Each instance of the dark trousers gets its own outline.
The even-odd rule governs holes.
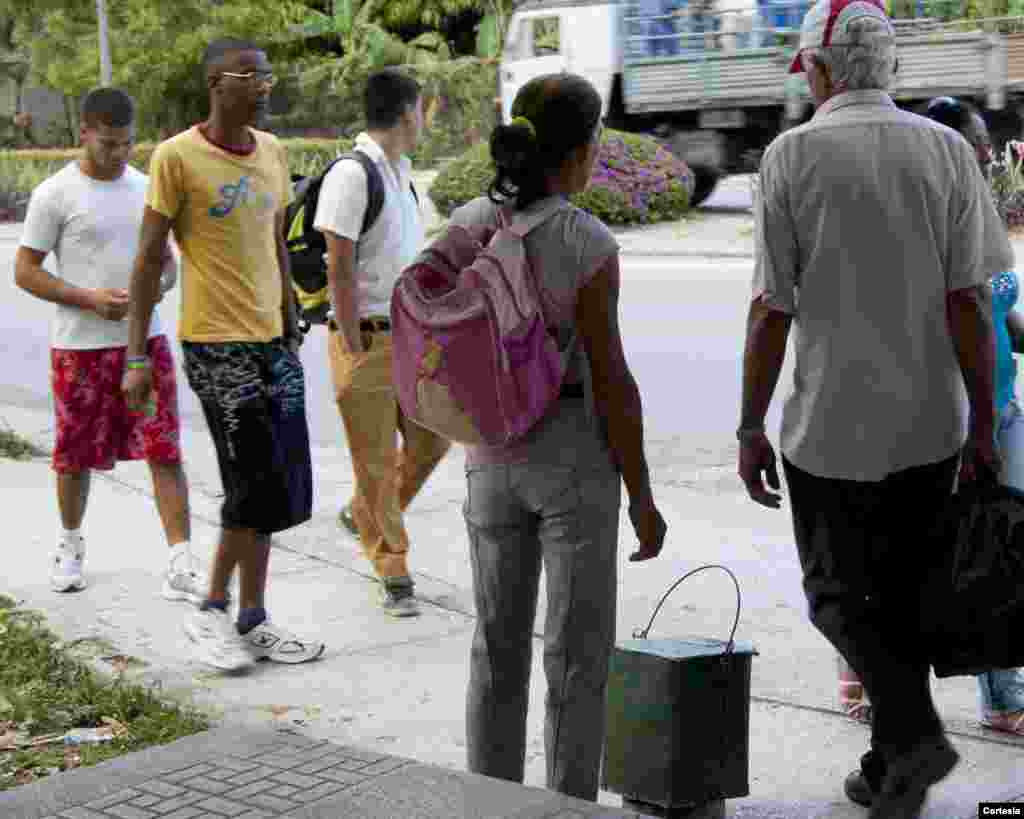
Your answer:
[[[933,562],[942,544],[928,535],[936,514],[952,495],[959,459],[958,455],[946,460],[897,472],[876,483],[822,478],[804,472],[783,458],[784,466],[811,620],[859,675],[873,704],[872,748],[886,760],[905,752],[922,740],[942,735],[943,727],[930,694],[930,667],[921,645],[917,595],[923,567]]]

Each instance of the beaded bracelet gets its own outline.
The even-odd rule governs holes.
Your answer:
[[[144,357],[130,357],[126,359],[126,369],[146,369],[150,366],[150,361],[148,357],[142,356]]]

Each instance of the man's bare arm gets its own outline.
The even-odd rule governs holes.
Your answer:
[[[165,255],[172,222],[165,216],[147,206],[144,211],[139,246],[132,274],[130,289],[128,357],[140,357],[146,354],[148,335],[154,309],[161,298],[161,278],[165,261]]]
[[[19,288],[44,301],[85,310],[92,310],[96,307],[93,291],[70,284],[53,275],[42,267],[47,254],[21,245],[17,250],[15,262],[15,282]]]
[[[994,383],[995,357],[995,337],[991,312],[991,302],[988,285],[973,287],[949,292],[947,298],[947,312],[950,332],[969,398],[971,418],[971,431],[979,437],[992,435],[995,428]]]
[[[358,307],[356,301],[355,270],[355,242],[324,230],[328,251],[327,271],[329,294],[339,332],[343,334],[349,350],[355,352],[362,352],[363,348],[359,327]]]
[[[275,222],[277,258],[281,275],[282,287],[282,310],[283,332],[284,337],[301,341],[301,333],[298,326],[298,315],[295,295],[291,284],[290,261],[285,234],[285,211],[281,211],[277,214]]]
[[[742,412],[740,426],[744,429],[754,429],[763,428],[767,412],[776,388],[783,364],[792,318],[789,314],[769,308],[760,300],[755,300],[750,306],[747,325],[747,337],[744,355]]]

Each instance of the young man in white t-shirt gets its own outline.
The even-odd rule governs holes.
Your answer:
[[[411,188],[409,153],[414,149],[423,126],[421,92],[417,81],[397,69],[385,69],[369,76],[365,93],[366,132],[358,136],[355,149],[371,159],[384,187],[384,201],[379,215],[364,233],[362,227],[369,204],[367,171],[357,160],[338,161],[323,180],[314,225],[326,238],[329,293],[335,317],[330,322],[329,354],[337,402],[341,413],[355,473],[356,490],[352,503],[341,512],[341,524],[357,533],[383,587],[383,611],[398,618],[418,615],[407,559],[409,544],[402,514],[449,448],[449,442],[404,418],[397,404],[391,373],[390,301],[398,276],[422,248],[424,232],[417,201]],[[396,444],[399,430],[404,441],[400,450]]]
[[[157,506],[171,550],[162,592],[167,599],[201,602],[208,583],[191,556],[187,482],[181,464],[176,379],[171,349],[156,316],[151,323],[148,345],[155,375],[151,403],[142,413],[128,410],[120,387],[125,369],[136,365],[126,357],[128,288],[139,239],[148,177],[127,164],[134,143],[134,105],[123,91],[106,87],[90,92],[83,105],[80,136],[84,155],[42,183],[32,195],[15,264],[16,283],[26,292],[57,305],[51,348],[52,385],[56,416],[56,442],[53,455],[61,526],[51,565],[51,585],[58,593],[83,589],[85,544],[80,531],[88,500],[91,470],[111,470],[119,460],[146,460],[150,467]],[[163,293],[174,285],[178,265],[168,246],[164,264]],[[50,252],[56,257],[58,276],[48,272],[42,264]]]

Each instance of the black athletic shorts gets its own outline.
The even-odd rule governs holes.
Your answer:
[[[265,534],[283,531],[310,520],[312,512],[312,475],[308,427],[305,411],[304,373],[301,362],[281,338],[268,343],[233,342],[215,343],[183,342],[184,367],[190,385],[199,399],[217,452],[225,499],[222,509],[222,527],[230,529],[250,529]]]

